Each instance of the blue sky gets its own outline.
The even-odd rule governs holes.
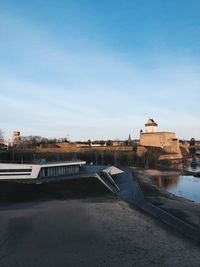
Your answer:
[[[126,139],[130,132],[133,138],[138,138],[140,129],[144,128],[144,124],[149,117],[154,118],[159,125],[159,131],[175,131],[179,139],[195,137],[200,140],[200,110],[199,106],[200,92],[200,2],[196,0],[122,0],[90,0],[52,1],[48,0],[22,1],[0,0],[0,111],[1,115],[0,126],[8,139],[13,130],[20,130],[22,135],[40,135],[50,137],[64,137],[68,135],[71,140],[106,139]]]

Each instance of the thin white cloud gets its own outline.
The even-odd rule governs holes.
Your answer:
[[[66,45],[65,49],[47,34],[40,31],[33,26],[11,16],[0,14],[1,26],[0,33],[4,41],[0,46],[1,55],[6,52],[17,56],[10,60],[14,63],[4,68],[4,63],[0,63],[0,97],[1,103],[0,112],[5,114],[2,120],[2,126],[7,131],[20,127],[25,134],[35,134],[40,133],[50,136],[54,135],[61,136],[67,132],[75,139],[86,139],[91,136],[109,138],[116,137],[123,138],[131,130],[138,134],[148,116],[156,117],[166,130],[174,130],[184,137],[191,135],[200,138],[199,134],[200,130],[198,120],[200,114],[198,104],[200,78],[199,73],[199,67],[194,64],[182,61],[179,65],[175,59],[163,61],[162,57],[156,68],[139,67],[135,64],[133,59],[126,60],[115,52],[103,51],[96,49],[91,49],[91,45],[85,45],[83,49],[76,45],[77,39],[74,45]],[[189,122],[190,128],[183,121],[186,116]]]

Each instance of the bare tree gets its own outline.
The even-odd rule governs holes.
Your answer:
[[[195,155],[196,151],[195,144],[196,146],[196,142],[195,138],[191,138],[190,143],[189,141],[190,146],[189,149],[191,154],[194,155]]]
[[[4,141],[4,137],[3,132],[0,128],[0,142],[3,142]]]

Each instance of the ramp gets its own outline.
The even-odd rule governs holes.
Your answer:
[[[113,175],[115,175],[123,173],[123,171],[113,166],[111,166],[101,171],[97,172],[95,176],[111,191],[114,193],[116,193],[120,191],[120,189],[114,180],[112,176]]]

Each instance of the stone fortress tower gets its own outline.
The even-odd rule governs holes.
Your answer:
[[[151,118],[146,122],[148,123],[145,123],[146,130],[145,134],[142,130],[140,133],[140,145],[144,147],[158,147],[162,149],[165,153],[165,155],[162,155],[160,159],[181,159],[182,155],[179,144],[179,140],[176,138],[176,134],[173,132],[157,132],[157,128],[158,124]]]
[[[157,126],[158,126],[156,122],[152,119],[149,119],[147,123],[145,124],[146,130],[147,133],[154,132],[158,131],[157,130]]]
[[[19,142],[21,138],[20,136],[20,132],[18,131],[14,131],[12,137],[12,143],[15,144]]]

